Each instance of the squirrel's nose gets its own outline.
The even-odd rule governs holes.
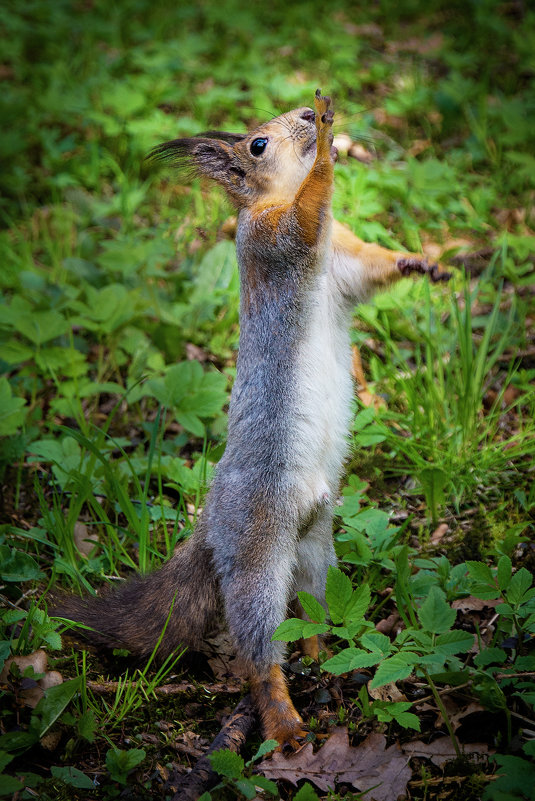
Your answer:
[[[308,122],[314,122],[315,120],[315,112],[311,109],[306,108],[302,111],[300,115],[301,119],[302,119]]]

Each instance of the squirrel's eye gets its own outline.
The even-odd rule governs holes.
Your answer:
[[[265,138],[256,138],[251,144],[250,149],[251,153],[255,156],[260,156],[264,150],[269,140]]]

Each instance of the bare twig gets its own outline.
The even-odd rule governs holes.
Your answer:
[[[239,702],[223,727],[212,742],[205,755],[200,758],[187,776],[180,779],[179,788],[173,797],[172,801],[196,801],[202,793],[206,792],[217,783],[219,779],[218,774],[213,771],[207,756],[220,749],[228,749],[235,752],[240,751],[257,722],[256,713],[249,693]]]
[[[204,684],[195,684],[188,682],[183,682],[179,683],[169,684],[159,686],[154,688],[155,695],[168,696],[175,695],[189,691],[226,694],[233,694],[240,693],[243,688],[243,683],[231,684],[224,683]],[[92,681],[87,681],[87,688],[96,694],[103,695],[115,693],[122,685],[116,681],[106,681],[102,682]],[[138,682],[132,682],[131,686],[135,687]]]

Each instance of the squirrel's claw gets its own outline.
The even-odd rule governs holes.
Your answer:
[[[432,282],[447,281],[451,278],[451,273],[445,272],[441,272],[438,264],[429,265],[427,259],[423,257],[422,258],[410,256],[398,259],[397,266],[403,276],[407,276],[413,273],[424,274],[428,274]]]
[[[322,123],[332,125],[334,118],[334,113],[331,107],[331,98],[328,96],[321,96],[321,89],[317,89],[315,94],[314,103],[316,112]]]

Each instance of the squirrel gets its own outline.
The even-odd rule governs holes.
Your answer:
[[[155,157],[191,167],[221,185],[238,210],[236,243],[240,278],[240,341],[236,377],[230,400],[227,447],[219,463],[196,529],[165,565],[150,575],[132,579],[119,589],[91,599],[71,599],[61,614],[94,628],[91,639],[98,644],[121,646],[138,655],[150,654],[169,616],[161,648],[167,654],[182,644],[198,650],[207,632],[223,617],[238,654],[246,664],[253,700],[259,713],[265,738],[296,749],[306,735],[305,725],[290,698],[282,669],[284,643],[271,641],[274,631],[289,613],[305,616],[295,593],[304,589],[323,602],[327,569],[336,562],[332,532],[333,512],[346,451],[352,389],[349,329],[354,305],[410,273],[427,273],[433,282],[450,278],[418,254],[389,251],[377,245],[364,243],[331,217],[335,153],[332,143],[332,101],[317,90],[313,108],[301,107],[278,116],[247,134],[212,132],[165,143],[152,151]],[[302,651],[316,659],[320,648],[316,636],[302,643]]]

